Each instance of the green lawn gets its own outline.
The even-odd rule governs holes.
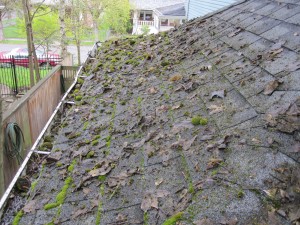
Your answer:
[[[23,87],[30,87],[30,80],[29,69],[24,67],[18,66],[16,66],[17,82],[18,87],[21,91]],[[12,69],[8,67],[0,67],[0,84],[3,84],[11,88],[15,86],[15,82],[13,74]],[[42,78],[46,76],[51,69],[51,67],[48,71],[48,69],[40,70],[40,73]]]

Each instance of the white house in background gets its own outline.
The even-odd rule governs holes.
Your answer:
[[[187,19],[189,20],[193,19],[197,17],[200,17],[212,12],[223,8],[232,4],[236,2],[238,0],[186,0],[185,4]]]
[[[150,29],[150,33],[157,33],[161,31],[165,31],[183,23],[186,19],[185,0],[130,0],[131,5],[133,10],[133,30],[132,34],[141,34],[142,32],[141,30],[143,26],[148,26]]]

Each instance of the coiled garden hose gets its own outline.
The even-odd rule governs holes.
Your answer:
[[[17,123],[8,123],[5,130],[4,139],[4,146],[7,156],[9,156],[11,158],[16,158],[19,164],[20,164],[22,160],[21,151],[23,150],[24,140],[25,142],[24,138],[23,133],[21,129],[18,125]]]

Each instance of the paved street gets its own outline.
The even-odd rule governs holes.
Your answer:
[[[22,48],[26,48],[27,46],[23,44],[0,44],[0,51],[9,51],[14,48],[20,47]],[[81,46],[81,62],[85,62],[84,61],[86,58],[89,50],[91,50],[92,46]],[[72,55],[73,53],[73,58],[74,64],[77,64],[77,51],[76,46],[68,46],[68,50]],[[58,45],[57,47],[53,47],[51,50],[52,52],[59,53],[60,51]]]

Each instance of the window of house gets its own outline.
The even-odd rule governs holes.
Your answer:
[[[139,20],[144,20],[144,12],[140,12]]]
[[[146,13],[145,16],[145,20],[152,21],[153,20],[152,13]]]
[[[168,26],[168,19],[162,19],[161,22],[161,26]]]

